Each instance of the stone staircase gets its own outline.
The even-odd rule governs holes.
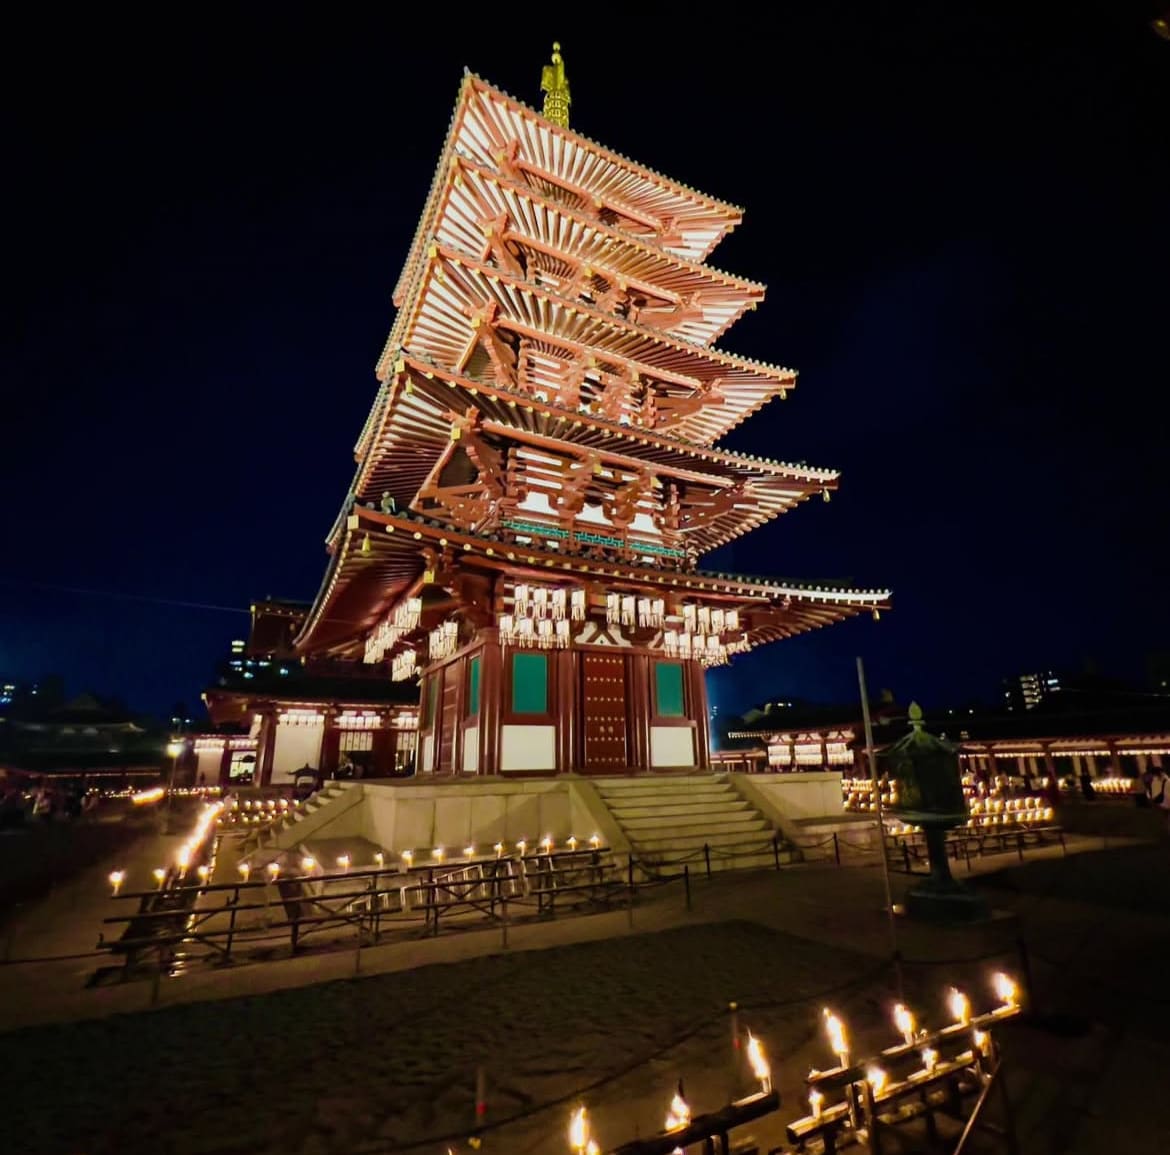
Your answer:
[[[709,775],[590,779],[596,790],[629,841],[635,857],[649,865],[667,866],[689,862],[693,872],[705,869],[704,845],[710,849],[711,870],[760,868],[775,865],[772,841],[779,833],[746,799],[742,798],[725,776]],[[781,864],[796,860],[795,852],[781,839],[779,849]]]
[[[330,780],[319,790],[286,811],[284,815],[269,825],[245,835],[240,851],[241,856],[260,849],[287,849],[298,845],[324,824],[322,820],[333,821],[341,811],[360,802],[361,793],[356,782],[347,780]]]

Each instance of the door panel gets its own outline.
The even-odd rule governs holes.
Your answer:
[[[588,773],[621,773],[628,767],[625,659],[622,655],[583,653],[581,664],[581,700],[584,768]]]

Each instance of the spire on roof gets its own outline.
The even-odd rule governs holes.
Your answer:
[[[544,94],[543,114],[546,119],[564,128],[569,127],[569,110],[571,102],[570,89],[558,41],[553,43],[551,64],[545,65],[542,72],[541,90]]]

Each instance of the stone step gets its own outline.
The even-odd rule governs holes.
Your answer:
[[[731,846],[738,843],[753,846],[758,849],[771,838],[771,832],[766,823],[761,820],[759,829],[749,831],[739,828],[729,832],[665,835],[632,839],[636,852],[651,853],[661,851],[701,849],[706,843],[713,849]]]
[[[658,779],[651,775],[640,775],[627,778],[592,778],[591,780],[600,792],[611,794],[627,793],[633,791],[658,791],[662,792],[683,791],[713,787],[730,787],[730,783],[724,778],[713,776],[682,778],[663,777]]]
[[[769,825],[753,810],[733,810],[726,813],[722,812],[697,814],[669,814],[664,818],[635,818],[620,824],[622,828],[633,838],[638,838],[640,833],[658,830],[663,832],[674,831],[681,833],[692,833],[718,829],[735,830],[738,825],[750,830],[758,830]]]
[[[598,792],[609,806],[648,805],[677,801],[682,802],[709,801],[716,804],[721,801],[738,800],[742,797],[728,784],[712,784],[686,790],[668,791],[656,789],[622,791],[610,793],[603,790]]]
[[[671,799],[658,804],[616,805],[610,806],[611,812],[621,825],[652,819],[677,817],[684,818],[695,816],[732,814],[746,812],[754,813],[749,803],[741,799],[731,800],[725,803],[713,805],[703,801],[694,802]]]
[[[746,838],[771,836],[772,831],[767,822],[756,815],[747,815],[726,817],[710,816],[704,821],[678,825],[669,822],[624,828],[631,841],[642,846],[648,839],[674,840],[699,835],[709,841],[708,836],[735,834]]]

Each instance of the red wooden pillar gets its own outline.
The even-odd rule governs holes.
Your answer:
[[[505,656],[498,641],[498,632],[494,629],[486,629],[480,632],[483,642],[480,676],[480,713],[479,752],[481,773],[486,776],[499,774],[500,729],[504,689],[504,673],[503,664]]]
[[[684,664],[689,684],[688,691],[691,718],[695,721],[696,766],[700,769],[709,770],[711,765],[710,754],[710,731],[704,667],[698,662],[690,661]]]
[[[274,711],[268,710],[263,713],[258,738],[257,772],[259,785],[268,785],[271,779],[277,732],[277,720]]]
[[[327,710],[325,718],[321,750],[319,757],[319,769],[326,778],[333,775],[338,767],[340,760],[340,746],[341,732],[337,724],[335,713]]]
[[[630,737],[630,759],[631,769],[644,773],[650,769],[650,722],[652,710],[650,678],[650,656],[643,653],[631,654],[628,662]]]
[[[553,713],[556,725],[556,768],[558,773],[568,773],[577,768],[576,746],[578,729],[577,722],[577,654],[570,649],[555,652],[554,667],[553,692],[555,696]]]

